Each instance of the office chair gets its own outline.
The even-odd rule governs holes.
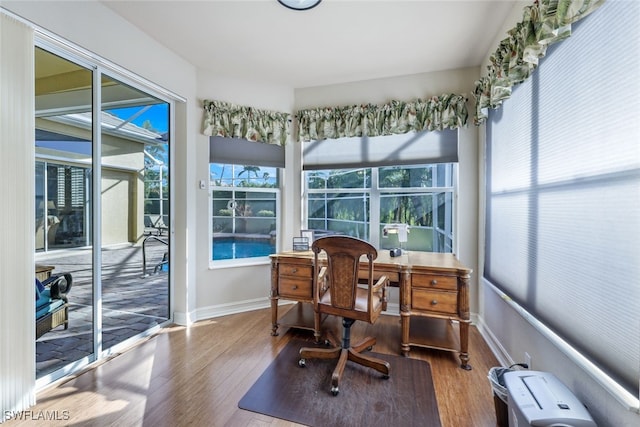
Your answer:
[[[389,378],[390,366],[388,362],[368,355],[360,354],[364,350],[371,350],[376,341],[375,337],[368,337],[356,345],[351,345],[350,338],[351,326],[357,320],[374,323],[382,310],[386,310],[387,297],[386,293],[389,281],[386,276],[382,276],[374,283],[373,261],[377,256],[377,251],[372,245],[362,240],[346,236],[333,235],[320,238],[313,242],[312,247],[314,254],[314,282],[313,287],[316,330],[320,330],[320,321],[323,315],[333,315],[342,317],[342,338],[340,346],[333,339],[329,340],[334,348],[316,348],[306,347],[299,350],[299,366],[304,367],[308,359],[339,359],[331,379],[331,392],[335,397],[339,392],[339,383],[346,365],[350,361],[372,368],[383,374],[383,378]],[[365,255],[368,268],[366,283],[359,283],[360,260]],[[321,266],[320,252],[326,253],[327,266]]]

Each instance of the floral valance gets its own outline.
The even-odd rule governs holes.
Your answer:
[[[319,140],[330,138],[389,135],[406,133],[412,131],[455,129],[467,124],[468,114],[466,103],[467,99],[461,95],[450,94],[423,100],[407,101],[392,101],[383,105],[371,105],[373,104],[339,107],[316,108],[298,111],[296,115],[298,120],[300,141]]]
[[[475,89],[473,94],[476,100],[476,108],[474,116],[475,125],[483,123],[487,117],[486,108],[498,108],[504,100],[510,97],[512,87],[526,80],[537,66],[539,58],[544,56],[549,45],[569,37],[571,33],[571,24],[583,18],[603,4],[605,0],[538,0],[533,5],[525,7],[522,21],[508,32],[509,37],[501,41],[498,48],[490,57],[490,63],[487,74],[475,83]]]
[[[211,100],[204,100],[204,120],[203,133],[208,136],[217,136],[246,139],[246,140],[281,145],[285,145],[290,127],[290,114],[256,109],[252,107],[238,106],[226,102]]]

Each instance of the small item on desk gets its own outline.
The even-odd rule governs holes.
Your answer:
[[[402,255],[402,251],[401,248],[394,248],[390,250],[390,256],[393,257],[397,257]]]
[[[309,249],[309,239],[306,237],[293,237],[293,250],[296,251],[308,251]]]

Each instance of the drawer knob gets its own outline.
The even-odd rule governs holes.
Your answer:
[[[438,281],[434,279],[431,281],[431,285],[436,286],[438,282],[436,282]]]
[[[294,290],[298,289],[298,285],[293,285],[292,288],[292,290]]]
[[[297,268],[293,268],[292,271],[292,273],[295,273],[299,270]]]
[[[433,305],[437,305],[438,303],[438,301],[436,300],[432,300],[431,303]]]

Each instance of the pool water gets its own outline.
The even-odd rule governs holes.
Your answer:
[[[215,239],[212,246],[213,260],[221,260],[245,258],[267,256],[275,252],[275,245],[268,240],[264,239],[241,239],[226,238],[222,239]]]

